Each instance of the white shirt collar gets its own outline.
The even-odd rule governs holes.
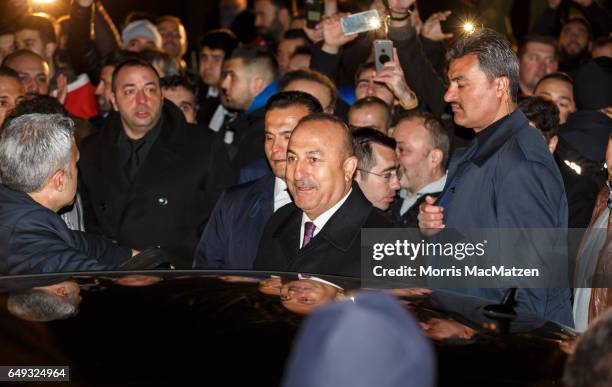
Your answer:
[[[311,220],[303,211],[302,216],[300,232],[300,241],[299,248],[303,245],[305,223],[309,221],[314,223],[316,227],[313,233],[313,237],[317,235],[321,231],[325,225],[329,220],[345,202],[352,191],[352,187],[345,196],[333,206],[318,216],[315,220]]]
[[[444,189],[447,177],[447,172],[442,177],[428,184],[421,189],[414,195],[409,195],[405,189],[401,189],[399,195],[403,200],[402,205],[400,211],[400,215],[402,215],[410,209],[416,202],[421,196],[428,194],[440,192]]]
[[[275,177],[274,192],[274,213],[280,208],[289,203],[293,201],[292,200],[287,190],[287,186],[285,181],[279,177]]]
[[[206,97],[209,98],[215,98],[219,96],[219,89],[215,87],[209,85]]]

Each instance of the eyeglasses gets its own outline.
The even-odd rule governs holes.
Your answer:
[[[383,174],[376,173],[374,172],[361,169],[358,168],[359,171],[381,177],[387,182],[389,182],[393,180],[394,179],[400,180],[401,176],[401,167],[398,166],[395,170],[388,171]]]

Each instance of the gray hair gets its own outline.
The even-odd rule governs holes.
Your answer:
[[[513,102],[517,102],[519,86],[519,66],[518,59],[512,50],[511,44],[505,37],[490,29],[487,28],[477,29],[473,34],[467,34],[457,40],[447,52],[447,59],[449,63],[453,60],[458,59],[470,54],[477,55],[480,69],[486,74],[488,79],[491,80],[503,76],[508,78],[510,82],[509,88],[511,93],[511,98]]]
[[[44,290],[38,289],[31,289],[26,291],[13,293],[9,294],[7,301],[7,308],[11,314],[24,320],[31,321],[50,321],[68,318],[74,316],[78,313],[78,306],[66,299],[54,295]]]
[[[57,114],[36,114],[28,114],[12,119],[3,129],[0,139],[0,178],[4,185],[14,190],[29,193],[39,191],[53,174],[59,170],[68,172],[72,155],[72,150],[74,123],[70,118]]]

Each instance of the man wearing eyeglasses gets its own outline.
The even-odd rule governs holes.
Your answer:
[[[398,175],[398,161],[395,152],[395,140],[376,130],[369,128],[361,128],[352,133],[355,140],[355,154],[358,160],[357,171],[355,175],[355,179],[363,193],[373,206],[381,210],[386,211],[394,201],[397,192],[400,188],[400,183]]]

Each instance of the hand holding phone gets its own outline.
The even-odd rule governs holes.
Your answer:
[[[309,29],[314,29],[321,20],[324,13],[324,5],[323,0],[306,0],[304,4],[304,13],[306,17],[306,24]]]
[[[349,35],[379,29],[382,25],[381,20],[377,10],[370,10],[368,11],[362,12],[350,15],[341,19],[341,24],[342,30],[345,35]]]
[[[322,20],[321,26],[324,43],[322,47],[323,51],[330,54],[337,54],[339,51],[341,46],[357,38],[358,34],[345,35],[341,26],[341,20],[349,14],[337,14]]]
[[[392,41],[388,40],[382,40],[374,40],[373,44],[374,50],[374,56],[376,72],[379,73],[383,70],[384,64],[390,61],[393,61],[393,45]]]

